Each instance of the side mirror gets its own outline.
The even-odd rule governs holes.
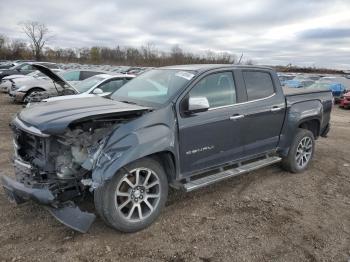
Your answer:
[[[187,112],[190,113],[195,113],[204,112],[206,111],[210,108],[208,100],[206,97],[189,97],[188,104],[188,108]]]
[[[93,94],[94,94],[98,95],[103,94],[103,90],[99,88],[97,88],[93,90]]]

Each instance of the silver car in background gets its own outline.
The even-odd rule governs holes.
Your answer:
[[[48,79],[46,75],[45,75],[39,71],[35,71],[26,75],[22,75],[20,74],[16,75],[12,75],[5,77],[1,80],[0,81],[0,91],[2,92],[9,93],[12,85],[14,82],[15,81],[20,79],[22,81],[32,80],[37,79],[41,79],[45,78]],[[58,73],[62,73],[65,71],[61,69],[52,69],[53,72]]]
[[[15,102],[25,102],[26,98],[31,96],[32,94],[40,92],[45,92],[53,96],[63,90],[60,86],[47,76],[43,78],[25,79],[21,79],[14,80],[9,91],[9,95],[13,100]],[[67,71],[61,74],[60,75],[62,79],[68,82],[73,84],[88,78],[95,75],[105,73],[104,71],[92,70],[74,70],[70,71]]]
[[[81,98],[100,96],[104,97],[111,94],[117,90],[127,82],[135,77],[134,75],[122,74],[116,74],[112,75],[108,74],[99,74],[101,75],[96,75],[77,83],[74,87],[80,94],[51,97],[52,98],[44,99],[43,102],[49,102],[68,99]]]

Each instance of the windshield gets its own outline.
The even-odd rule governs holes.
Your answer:
[[[97,75],[92,77],[91,77],[84,80],[76,84],[75,84],[74,88],[75,87],[79,93],[82,93],[87,91],[105,79],[107,78],[103,77]]]
[[[163,104],[169,100],[191,80],[194,76],[194,71],[188,71],[169,69],[155,69],[147,72],[135,78],[124,85],[118,90],[112,94],[111,98],[118,101],[131,102],[138,104],[145,105],[151,104],[152,105],[159,105]]]

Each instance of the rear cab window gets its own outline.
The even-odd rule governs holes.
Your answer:
[[[248,101],[251,101],[266,98],[271,96],[275,94],[275,90],[272,78],[270,74],[270,73],[262,71],[243,71],[243,76],[246,88],[247,96]]]

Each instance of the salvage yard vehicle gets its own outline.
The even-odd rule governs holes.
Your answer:
[[[16,180],[6,176],[0,178],[9,200],[18,203],[33,200],[43,205],[62,223],[81,232],[87,232],[95,218],[95,214],[82,211],[78,205],[89,192],[93,194],[96,211],[108,226],[124,232],[133,232],[144,229],[155,221],[165,204],[169,186],[189,192],[272,164],[281,162],[283,168],[294,173],[302,172],[307,169],[315,152],[315,139],[326,136],[330,128],[329,120],[332,107],[332,94],[329,90],[282,89],[276,73],[268,67],[227,65],[185,65],[159,68],[148,71],[125,84],[108,98],[95,97],[48,102],[20,111],[11,124],[14,135],[14,163]]]
[[[314,89],[321,90],[319,89],[327,90],[331,91],[334,98],[335,103],[341,102],[340,101],[341,97],[343,96],[346,91],[345,87],[343,84],[327,80],[320,80],[311,85],[306,87],[308,89]]]
[[[37,70],[33,67],[33,63],[29,62],[25,62],[27,63],[21,63],[12,67],[8,69],[1,69],[0,72],[0,80],[4,77],[16,74],[16,75],[20,74],[25,75],[35,71]],[[37,64],[43,65],[49,68],[54,69],[59,69],[58,65],[54,63],[44,62],[34,62]]]
[[[339,106],[339,107],[344,108],[350,108],[350,92],[345,93],[340,99]]]
[[[93,97],[97,95],[102,97],[107,96],[111,94],[117,90],[123,85],[135,77],[134,75],[118,74],[113,75],[105,74],[99,74],[86,79],[75,85],[74,84],[74,88],[80,93],[74,95],[58,96],[42,100],[44,102],[49,102],[62,100],[67,99],[73,99],[80,98]],[[70,85],[67,82],[66,85]]]
[[[17,79],[17,80],[21,78],[21,81],[30,79],[31,80],[37,78],[45,77],[46,76],[39,71],[35,71],[26,75],[20,75],[22,74],[16,75],[12,75],[4,77],[0,81],[0,91],[3,92],[9,92],[13,83],[14,83],[15,79]],[[55,73],[61,72],[64,70],[58,69],[52,69],[52,71],[57,72]]]
[[[15,102],[25,102],[32,101],[33,96],[40,100],[41,99],[48,98],[54,96],[77,94],[80,92],[74,88],[74,83],[79,83],[81,79],[86,79],[92,76],[105,73],[104,71],[86,70],[78,70],[63,72],[61,77],[52,70],[46,67],[39,64],[33,64],[32,66],[38,70],[43,74],[47,76],[46,78],[34,78],[29,80],[25,79],[14,80],[9,91],[9,95],[13,100]]]

